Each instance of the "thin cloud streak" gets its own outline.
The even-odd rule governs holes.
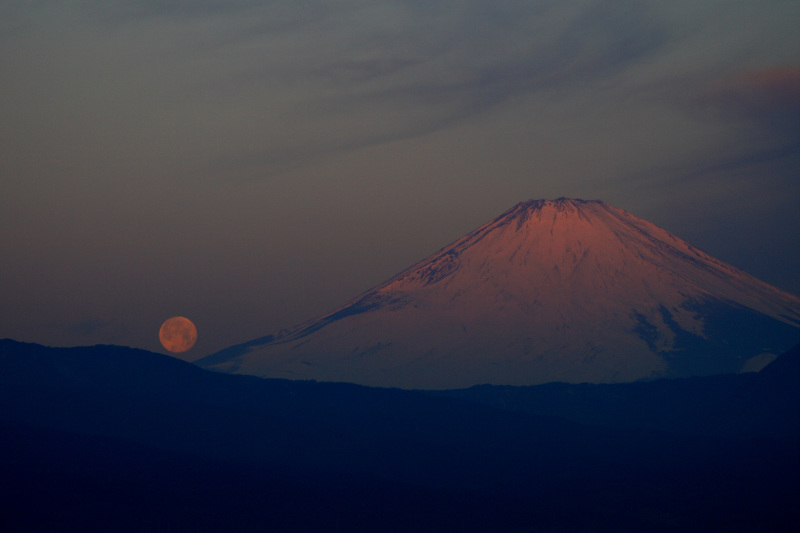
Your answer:
[[[52,32],[65,40],[68,55],[55,52],[54,60],[64,64],[70,52],[85,53],[88,47],[105,50],[75,72],[73,92],[86,94],[86,108],[73,111],[92,114],[89,103],[104,105],[100,112],[133,104],[162,113],[162,119],[142,126],[141,136],[197,116],[211,138],[214,130],[235,141],[235,147],[223,142],[211,149],[228,153],[223,158],[249,157],[267,152],[266,162],[321,152],[344,150],[430,133],[520,94],[556,89],[567,83],[581,85],[620,69],[652,48],[654,31],[644,31],[642,21],[596,16],[602,5],[583,12],[554,1],[539,6],[532,17],[525,8],[509,3],[488,8],[484,3],[460,4],[433,14],[423,6],[361,3],[357,10],[352,3],[333,11],[299,6],[281,10],[290,28],[252,23],[270,16],[272,9],[254,9],[242,2],[223,12],[215,1],[194,6],[172,1],[164,5],[136,4],[126,25],[118,20],[125,12],[94,19],[73,19],[77,32]],[[123,123],[108,124],[112,130],[125,128],[121,142],[131,135],[131,116],[122,116]],[[192,142],[184,130],[172,142]],[[99,21],[114,19],[113,32]],[[474,17],[451,17],[453,11]]]

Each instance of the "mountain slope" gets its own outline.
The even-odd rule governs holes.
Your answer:
[[[526,385],[555,381],[576,382],[621,382],[666,376],[690,376],[758,369],[800,339],[800,300],[702,252],[661,228],[601,201],[560,199],[522,202],[499,217],[331,313],[278,334],[232,347],[197,362],[202,366],[221,371],[296,379],[312,379],[409,388],[460,388],[482,383]]]

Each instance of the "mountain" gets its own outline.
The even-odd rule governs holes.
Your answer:
[[[331,313],[281,332],[223,350],[196,362],[203,367],[219,371],[281,378],[352,382],[366,385],[426,389],[462,388],[477,384],[529,385],[555,381],[610,383],[662,377],[683,377],[757,370],[800,339],[800,300],[714,258],[664,230],[625,211],[602,202],[563,199],[526,201]]]
[[[116,346],[52,348],[2,339],[0,345],[0,527],[4,531],[498,531],[791,531],[798,518],[799,433],[781,434],[779,426],[798,417],[798,375],[797,353],[785,355],[760,372],[728,377],[719,386],[707,381],[702,397],[692,394],[691,417],[707,420],[719,419],[719,406],[740,397],[748,412],[733,404],[724,413],[732,429],[757,416],[762,422],[744,432],[706,431],[660,423],[643,424],[632,418],[585,424],[514,408],[499,408],[468,399],[441,397],[431,392],[373,388],[349,384],[267,379],[205,371],[167,356]],[[653,407],[652,399],[686,413],[684,391],[693,389],[695,379],[632,384],[603,385],[607,420],[618,407],[606,400],[622,395],[630,406],[657,420],[666,409]],[[561,385],[573,391],[564,397],[580,396],[586,385]]]

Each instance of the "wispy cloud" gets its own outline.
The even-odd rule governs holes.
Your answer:
[[[2,111],[0,133],[8,149],[8,165],[20,171],[19,155],[47,148],[60,162],[93,156],[100,160],[132,158],[174,168],[173,173],[230,179],[234,175],[268,176],[286,167],[365,147],[426,136],[480,116],[510,102],[526,101],[515,122],[524,126],[525,116],[551,115],[537,129],[543,134],[558,128],[575,132],[575,151],[585,150],[579,129],[613,131],[621,146],[640,135],[629,126],[641,116],[663,132],[664,155],[679,140],[673,125],[651,122],[666,109],[703,128],[726,127],[745,132],[744,117],[775,134],[793,137],[774,142],[792,145],[797,115],[797,63],[800,59],[800,38],[785,20],[800,11],[792,2],[726,2],[718,0],[641,3],[633,0],[511,2],[478,0],[426,2],[406,1],[176,1],[87,2],[39,2],[2,8],[5,44],[0,60],[5,75],[0,90],[15,106]],[[595,108],[583,116],[571,111],[555,117],[550,110],[554,100],[564,109],[578,109],[590,101]]]
[[[73,95],[58,112],[65,115],[80,114],[107,122],[107,133],[120,136],[119,141],[140,142],[141,136],[161,136],[180,153],[201,134],[208,138],[209,157],[226,160],[263,158],[264,163],[363,146],[430,133],[519,95],[549,90],[579,91],[581,87],[619,72],[658,48],[665,31],[634,2],[538,2],[530,6],[514,2],[293,2],[206,2],[81,3],[79,8],[57,2],[64,14],[51,18],[40,16],[20,41],[24,55],[15,61],[20,69],[39,61],[41,77]],[[35,98],[24,86],[13,96],[35,107]],[[68,62],[74,63],[72,80],[65,76]]]

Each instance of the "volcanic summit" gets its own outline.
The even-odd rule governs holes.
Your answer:
[[[460,388],[478,384],[530,385],[554,381],[603,383],[757,370],[800,339],[800,300],[712,257],[657,226],[604,202],[561,198],[523,202],[422,261],[326,315],[273,335],[232,347],[197,361],[202,366],[220,371],[279,378],[353,382],[365,385],[422,389]]]

